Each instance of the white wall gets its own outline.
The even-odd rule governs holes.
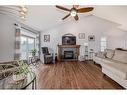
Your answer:
[[[46,31],[43,31],[41,34],[41,46],[46,46],[52,49],[56,52],[58,43],[59,44],[61,44],[62,40],[62,36],[67,33],[71,33],[77,36],[77,44],[80,45],[81,45],[80,52],[81,55],[83,55],[84,50],[84,46],[83,46],[85,42],[89,43],[89,48],[93,48],[95,52],[100,50],[100,38],[103,36],[107,37],[108,41],[108,48],[124,47],[125,49],[124,41],[125,43],[125,36],[127,40],[127,32],[117,29],[118,24],[102,19],[99,18],[94,16],[89,16],[84,18],[83,18],[80,20],[76,22],[77,21],[74,21],[59,25],[53,28]],[[48,35],[46,34],[50,34],[51,40],[50,42],[44,42],[44,35]],[[88,39],[88,35],[95,35],[95,42],[89,42]],[[78,34],[81,33],[85,33],[85,39],[78,39]]]
[[[113,49],[118,48],[122,48],[127,49],[127,44],[126,46],[127,42],[125,41],[127,41],[126,37],[127,39],[127,32],[123,31],[122,30],[113,28],[113,29],[108,30],[110,31],[105,32],[105,34],[107,37],[108,44],[107,42],[108,49],[109,48]]]
[[[15,50],[14,51],[15,45],[15,28],[14,24],[16,23],[20,23],[18,22],[14,19],[11,19],[13,18],[6,15],[0,14],[0,63],[3,62],[13,61],[14,60],[14,56]],[[26,25],[21,23],[21,27],[22,26],[31,31],[37,33],[39,33],[39,31],[35,30],[32,28]],[[25,31],[27,30],[23,29],[21,30]]]
[[[14,59],[14,46],[15,34],[14,30],[15,32],[14,28],[14,25],[15,21],[13,20],[9,17],[8,17],[5,15],[0,14],[0,62],[4,62],[11,61]]]

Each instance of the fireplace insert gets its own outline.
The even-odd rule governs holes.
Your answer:
[[[74,52],[72,51],[64,51],[64,59],[73,59],[74,57]]]

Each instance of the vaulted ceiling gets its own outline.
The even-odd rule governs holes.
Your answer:
[[[70,17],[63,21],[60,19],[63,17],[68,14],[67,13],[67,12],[57,9],[55,6],[51,5],[52,6],[46,5],[42,5],[44,6],[27,6],[28,8],[28,17],[26,22],[24,23],[28,24],[28,25],[40,30],[43,31],[48,30],[46,29],[52,28],[58,25],[60,25],[64,23],[66,23],[70,21],[72,21],[77,22],[71,17]],[[79,21],[86,17],[88,17],[92,14],[94,16],[96,16],[102,19],[108,20],[113,23],[115,23],[119,25],[118,28],[120,28],[124,30],[127,30],[127,6],[91,6],[95,8],[94,9],[92,12],[84,14],[80,14],[79,17],[80,18]],[[70,8],[73,6],[65,6],[64,7]],[[85,6],[81,5],[83,6],[78,6],[81,7],[87,7],[84,5]]]

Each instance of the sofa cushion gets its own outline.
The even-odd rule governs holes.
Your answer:
[[[101,61],[103,58],[95,56],[93,57],[93,61],[97,63],[97,64],[101,64],[103,62]]]
[[[122,79],[127,79],[127,64],[119,62],[115,62],[115,60],[113,63],[113,61],[110,63],[104,63],[102,64],[102,68],[107,68],[105,69],[112,71],[110,72],[116,75]]]
[[[112,58],[114,55],[114,50],[108,49],[106,49],[106,57],[108,58]]]
[[[120,62],[119,61],[113,60],[110,58],[103,58],[102,61],[107,64],[114,63]]]
[[[125,63],[127,63],[127,51],[115,50],[115,53],[112,59],[115,60]]]

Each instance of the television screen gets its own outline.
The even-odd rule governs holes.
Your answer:
[[[76,45],[76,37],[74,36],[63,36],[62,39],[62,44],[65,45]]]

